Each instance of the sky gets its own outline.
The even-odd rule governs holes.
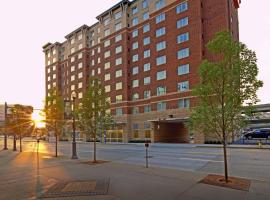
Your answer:
[[[91,25],[97,22],[96,17],[104,11],[120,1],[118,0],[44,0],[9,0],[0,2],[0,42],[1,46],[0,51],[0,104],[4,102],[32,105],[36,108],[42,108],[45,92],[45,70],[44,55],[42,51],[42,46],[48,42],[63,42],[67,34],[84,24]],[[264,81],[264,87],[257,93],[262,103],[270,103],[270,55],[269,51],[270,43],[270,14],[269,10],[270,4],[270,0],[260,0],[259,2],[254,0],[243,0],[239,10],[240,32],[240,41],[246,44],[251,49],[257,52],[259,70],[260,70],[258,78]]]

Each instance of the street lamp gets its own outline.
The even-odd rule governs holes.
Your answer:
[[[73,114],[72,112],[73,120],[73,135],[72,150],[72,159],[78,159],[77,155],[76,146],[76,133],[75,118],[75,106],[76,94],[74,91],[72,94],[72,100],[73,106],[72,110]]]
[[[6,101],[5,104],[5,108],[3,109],[5,109],[4,113],[5,127],[4,143],[4,147],[3,150],[8,150],[7,143],[7,131],[6,133],[7,129],[6,130],[7,122],[7,111],[8,107]]]

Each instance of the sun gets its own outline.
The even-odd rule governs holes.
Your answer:
[[[45,119],[44,116],[43,117],[41,111],[35,110],[33,111],[35,112],[33,112],[31,117],[35,124],[37,128],[41,128],[45,127],[45,123],[42,121]]]

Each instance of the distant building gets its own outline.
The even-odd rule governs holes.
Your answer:
[[[84,25],[66,35],[64,42],[48,43],[42,47],[45,55],[46,91],[47,96],[50,89],[56,88],[65,99],[71,99],[71,95],[74,90],[80,102],[87,88],[89,77],[98,76],[104,85],[111,102],[111,113],[114,117],[116,122],[115,128],[107,132],[106,141],[124,141],[124,142],[149,139],[153,142],[189,143],[189,132],[185,125],[188,120],[188,109],[196,104],[196,99],[192,96],[191,91],[194,86],[200,80],[197,72],[202,59],[212,59],[205,47],[208,41],[212,39],[215,33],[224,30],[229,30],[235,40],[239,41],[238,18],[238,9],[240,1],[232,0],[138,0],[131,1],[124,0],[97,16],[98,22],[90,26]],[[195,135],[195,142],[202,143],[204,139],[204,135]]]

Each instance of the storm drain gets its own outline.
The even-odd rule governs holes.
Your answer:
[[[72,181],[60,182],[53,186],[45,193],[40,196],[40,198],[52,198],[63,197],[84,196],[105,195],[108,193],[109,183],[109,179],[103,179],[99,180],[90,180],[76,181]]]

